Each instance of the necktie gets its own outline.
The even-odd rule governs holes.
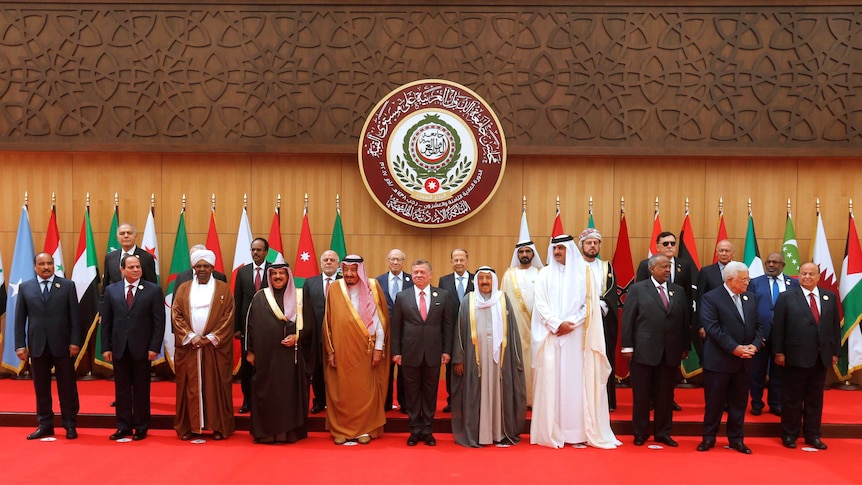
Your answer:
[[[777,282],[777,278],[772,278],[772,294],[773,308],[777,300],[780,290]]]
[[[809,292],[809,304],[816,324],[819,324],[819,320],[820,316],[815,297],[813,292]]]
[[[47,301],[48,300],[49,292],[49,286],[50,282],[48,281],[43,281],[43,290],[42,295],[43,301]]]
[[[328,295],[328,291],[331,283],[332,277],[328,277],[326,278],[325,287],[325,296]]]
[[[420,291],[419,300],[419,306],[420,314],[423,320],[424,321],[427,317],[427,305],[425,297],[424,291]]]
[[[127,286],[127,290],[126,299],[127,307],[131,308],[133,301],[133,297],[134,297],[132,289],[133,285],[132,286],[131,284]]]
[[[669,310],[669,301],[662,285],[657,286],[661,299],[664,306],[665,310]]]
[[[261,268],[256,266],[255,270],[256,272],[254,282],[255,287],[255,291],[259,291],[261,287],[262,282],[261,275]]]
[[[393,277],[391,282],[390,291],[390,297],[392,301],[395,301],[397,293],[399,292],[399,286],[400,278],[397,277]]]
[[[742,304],[739,295],[734,294],[736,295],[733,295],[733,301],[736,307],[741,318],[744,320],[744,316]]]
[[[456,278],[458,279],[457,286],[457,292],[459,300],[463,298],[465,293],[465,290],[463,282],[463,276],[460,276]]]

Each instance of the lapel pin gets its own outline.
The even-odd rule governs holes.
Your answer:
[[[56,288],[60,288],[60,284],[57,282],[55,282],[55,286]]]
[[[439,296],[438,295],[438,293],[436,292],[432,292],[432,296],[435,297]]]
[[[139,290],[143,290],[144,288],[144,286],[143,285],[139,285],[138,288]]]
[[[674,294],[674,292],[673,291],[669,291],[668,293],[670,297],[671,295],[671,298]]]
[[[742,298],[744,301],[748,301],[748,299],[747,295],[743,295]]]
[[[824,295],[822,296],[823,300],[829,300],[829,299],[828,295]]]

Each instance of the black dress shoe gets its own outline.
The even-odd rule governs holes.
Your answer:
[[[28,440],[35,440],[54,435],[54,428],[46,426],[40,426],[32,433],[26,436]]]
[[[714,440],[704,439],[697,447],[697,451],[702,452],[708,451],[709,450],[715,446],[715,442]]]
[[[130,430],[120,430],[118,429],[117,431],[109,436],[109,439],[114,441],[122,438],[127,437],[132,435],[132,431]]]
[[[678,443],[669,436],[661,436],[659,437],[655,437],[655,441],[659,443],[661,443],[671,447],[678,447]]]
[[[672,402],[672,407],[673,411],[677,411],[677,412],[682,410],[681,406],[675,401]]]
[[[442,410],[442,412],[446,413],[450,413],[451,411],[451,406],[447,404]]]
[[[645,438],[637,436],[635,436],[633,442],[635,446],[641,446],[645,444]]]
[[[116,407],[116,401],[112,401],[109,405],[111,407]]]
[[[145,429],[139,429],[137,430],[136,430],[132,438],[135,441],[140,441],[146,438],[147,436],[147,430]]]
[[[770,408],[769,412],[774,415],[779,416],[781,416],[782,412],[781,408]]]
[[[782,437],[782,445],[787,448],[794,449],[796,448],[796,439],[794,438],[786,437]]]
[[[755,416],[760,416],[762,413],[762,408],[752,408],[750,411],[751,414]]]
[[[250,409],[249,405],[247,404],[242,404],[238,411],[239,414],[244,414],[249,413]]]
[[[740,442],[732,442],[729,444],[729,448],[741,453],[746,454],[750,454],[752,453],[751,449],[746,446],[743,442],[739,441]]]
[[[825,450],[829,447],[819,438],[815,438],[810,440],[805,440],[805,443],[810,446],[819,450]]]
[[[320,406],[322,405],[315,404],[311,409],[311,414],[317,414],[321,412],[325,409],[325,406]]]
[[[75,427],[69,427],[67,428],[66,429],[66,439],[73,440],[75,439],[79,436]]]
[[[424,437],[424,441],[425,445],[430,446],[436,446],[437,442],[433,435],[429,433],[429,434],[425,435]]]
[[[415,446],[417,445],[419,440],[419,436],[417,434],[411,433],[408,438],[407,441],[407,445],[410,446]]]

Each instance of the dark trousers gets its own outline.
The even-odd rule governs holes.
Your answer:
[[[324,407],[326,406],[326,396],[324,376],[324,366],[322,358],[322,352],[319,352],[312,376],[311,386],[313,391],[313,406]]]
[[[390,371],[386,397],[384,403],[384,412],[387,412],[392,409],[392,405],[394,401],[394,392],[397,388],[397,395],[398,401],[401,406],[405,405],[403,374],[402,368],[394,363],[390,363]],[[397,367],[397,376],[395,371]]]
[[[726,402],[728,408],[727,427],[727,436],[730,442],[742,442],[744,435],[743,427],[748,393],[750,382],[750,376],[744,368],[736,372],[717,372],[704,369],[704,383],[705,405],[703,438],[714,440],[719,428],[725,404]]]
[[[116,403],[117,429],[122,431],[141,430],[149,429],[151,419],[150,398],[150,372],[151,364],[149,360],[138,360],[131,357],[130,353],[127,349],[122,358],[113,360]]]
[[[767,402],[771,410],[777,410],[782,408],[781,403],[781,383],[782,367],[775,365],[772,361],[771,351],[767,348],[761,351],[756,353],[753,359],[753,368],[751,373],[750,396],[752,409],[763,409],[765,405],[763,398],[764,390],[767,390]],[[766,381],[768,375],[768,383]]]
[[[671,432],[673,411],[672,406],[675,384],[678,367],[668,365],[663,358],[660,363],[654,366],[631,361],[629,366],[633,399],[632,423],[634,436],[644,438],[649,436],[650,399],[654,399],[654,437],[669,437]]]
[[[781,417],[782,433],[784,437],[794,439],[798,437],[801,428],[803,436],[807,442],[821,437],[821,423],[823,404],[824,387],[827,374],[827,369],[818,357],[817,362],[814,367],[807,368],[793,367],[785,367],[782,382],[782,413]]]
[[[80,408],[74,366],[74,359],[67,354],[63,356],[53,356],[47,347],[41,357],[31,357],[31,368],[36,398],[36,411],[39,427],[53,427],[53,419],[54,415],[52,406],[51,367],[55,368],[62,423],[65,428],[75,427],[78,412]]]
[[[606,355],[611,366],[611,372],[607,384],[608,405],[610,410],[614,410],[617,406],[616,391],[616,378],[615,374],[616,368],[616,348],[617,334],[616,329],[606,327],[605,331],[606,351]]]
[[[440,369],[440,365],[430,366],[424,364],[419,366],[401,366],[404,375],[405,399],[406,410],[408,415],[410,432],[418,435],[431,434],[434,415],[436,411],[436,406]]]
[[[251,384],[252,377],[254,373],[254,366],[249,363],[247,359],[247,352],[245,349],[245,345],[243,340],[242,347],[243,347],[240,368],[239,372],[241,389],[243,396],[243,406],[250,407],[252,395]]]

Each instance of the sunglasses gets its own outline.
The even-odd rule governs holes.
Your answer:
[[[660,244],[665,247],[672,247],[676,245],[676,242],[674,241],[664,241]]]

